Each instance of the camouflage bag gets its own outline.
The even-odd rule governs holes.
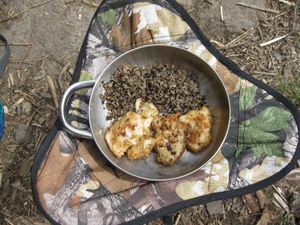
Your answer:
[[[299,137],[300,117],[296,107],[280,94],[266,85],[244,72],[231,61],[219,53],[205,37],[199,28],[183,8],[174,0],[130,0],[123,1],[107,0],[102,2],[92,20],[81,49],[73,78],[72,83],[84,80],[95,79],[111,61],[123,52],[138,46],[157,43],[181,47],[197,55],[204,60],[218,73],[225,84],[231,100],[232,115],[229,133],[220,151],[205,167],[189,176],[177,180],[165,182],[149,182],[129,176],[114,168],[106,161],[92,141],[72,138],[62,129],[58,120],[41,145],[32,168],[32,185],[35,202],[45,217],[55,224],[141,224],[176,211],[182,208],[217,200],[231,198],[253,192],[265,187],[279,180],[291,170],[299,157],[300,152]],[[84,129],[88,128],[87,109],[90,91],[82,91],[73,96],[68,111],[72,125]]]

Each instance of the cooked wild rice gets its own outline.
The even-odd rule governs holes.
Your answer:
[[[191,110],[199,108],[205,104],[205,100],[201,93],[198,85],[191,77],[186,70],[179,69],[172,65],[153,65],[145,67],[130,67],[126,65],[116,70],[109,82],[103,82],[104,94],[100,96],[103,103],[105,103],[108,110],[108,114],[107,119],[116,119],[123,115],[129,111],[135,111],[135,103],[136,99],[141,98],[145,101],[151,102],[158,108],[160,113],[166,114],[179,112],[182,113],[186,113]]]

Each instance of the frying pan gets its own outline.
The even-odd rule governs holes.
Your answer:
[[[61,101],[60,114],[61,120],[67,130],[73,134],[80,137],[94,140],[100,151],[114,166],[127,173],[135,177],[146,180],[157,181],[163,181],[181,178],[190,174],[198,170],[211,160],[220,148],[223,143],[228,131],[230,122],[230,105],[229,98],[224,85],[217,73],[203,60],[190,52],[180,48],[163,45],[148,45],[133,49],[124,53],[111,62],[103,71],[99,76],[97,80],[84,81],[73,84],[65,91]],[[125,64],[133,66],[144,66],[158,64],[156,63],[174,65],[189,72],[200,88],[201,92],[205,97],[213,118],[212,129],[212,142],[205,149],[198,153],[192,153],[186,150],[181,159],[170,167],[166,167],[158,163],[155,158],[157,154],[153,150],[149,157],[136,160],[130,160],[125,156],[119,159],[114,156],[110,150],[105,140],[104,136],[107,129],[112,123],[106,117],[108,112],[105,106],[101,101],[99,95],[104,92],[102,81],[107,82],[118,67]],[[89,122],[90,130],[83,130],[73,127],[68,121],[66,117],[66,104],[73,93],[81,88],[92,88],[88,110]]]

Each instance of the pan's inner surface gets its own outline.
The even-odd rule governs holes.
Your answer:
[[[143,179],[152,180],[165,180],[178,178],[191,173],[203,166],[217,151],[225,138],[228,128],[230,113],[228,96],[222,83],[219,78],[211,68],[203,61],[196,56],[182,49],[166,46],[153,45],[140,48],[130,51],[118,58],[103,71],[96,83],[91,96],[89,114],[91,129],[96,142],[100,150],[108,159],[112,163],[120,169],[132,175]],[[102,81],[108,81],[117,68],[124,64],[140,66],[150,65],[157,63],[175,65],[188,71],[198,83],[201,90],[201,94],[204,95],[213,117],[212,137],[212,143],[206,149],[199,153],[195,154],[186,151],[180,160],[170,167],[165,167],[158,163],[155,158],[156,155],[154,150],[149,157],[131,161],[126,156],[118,159],[111,153],[105,141],[104,136],[106,130],[110,123],[106,118],[107,112],[99,97],[99,93],[103,93]]]

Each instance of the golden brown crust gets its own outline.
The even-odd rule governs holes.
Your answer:
[[[133,160],[135,160],[144,157],[148,157],[152,149],[154,148],[155,144],[155,139],[149,136],[150,137],[146,137],[139,141],[138,142],[136,145],[133,145],[128,149],[127,154],[128,159]]]
[[[195,153],[200,151],[209,145],[212,140],[211,131],[212,121],[209,109],[205,106],[201,108],[203,109],[197,110],[193,110],[184,115],[180,117],[180,120],[185,123],[188,127],[186,136],[187,148],[188,150],[193,152]]]
[[[166,166],[170,166],[180,159],[185,150],[185,135],[186,125],[182,122],[179,119],[180,114],[171,114],[166,116],[159,116],[154,119],[152,123],[152,128],[154,131],[155,136],[156,144],[155,148],[157,153],[157,161],[162,164]]]
[[[138,98],[137,103],[136,112],[128,112],[122,117],[115,122],[107,131],[105,135],[105,139],[112,153],[118,158],[122,157],[126,152],[129,159],[136,159],[140,158],[144,156],[148,156],[151,151],[154,147],[154,138],[152,138],[152,133],[150,128],[153,118],[158,115],[158,111],[156,107],[151,103],[147,102],[142,102],[142,100]]]

